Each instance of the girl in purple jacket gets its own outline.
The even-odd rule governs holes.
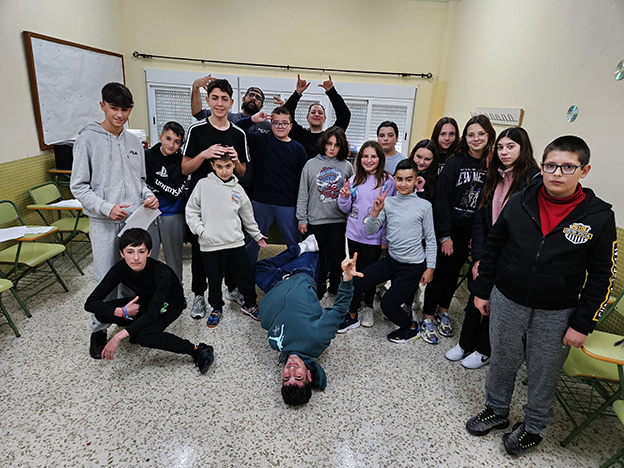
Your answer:
[[[375,200],[381,191],[389,196],[396,195],[396,189],[393,177],[385,169],[385,157],[381,145],[375,141],[367,141],[362,145],[354,162],[355,175],[348,180],[341,190],[338,199],[338,206],[343,212],[348,214],[346,234],[350,256],[358,252],[356,268],[360,271],[379,260],[382,249],[382,244],[386,244],[385,233],[385,228],[372,235],[367,235],[365,231],[366,221],[370,214]],[[364,295],[365,308],[361,311],[361,325],[371,327],[374,323],[373,312],[374,288],[370,288]],[[338,333],[343,333],[350,329],[359,327],[360,323],[357,317],[351,318],[348,313],[344,321],[350,322],[345,326],[339,328]]]

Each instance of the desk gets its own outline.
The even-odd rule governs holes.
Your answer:
[[[619,389],[610,397],[592,414],[572,431],[568,437],[560,444],[564,447],[590,423],[616,401],[624,397],[624,349],[622,349],[622,345],[614,346],[614,343],[624,338],[624,337],[608,333],[598,331],[594,331],[588,336],[582,349],[585,354],[591,358],[617,365],[619,380]]]
[[[54,176],[55,183],[59,186],[70,186],[70,180],[72,171],[68,170],[50,169],[48,172]]]

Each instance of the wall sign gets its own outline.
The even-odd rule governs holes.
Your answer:
[[[471,116],[480,115],[486,115],[490,120],[492,124],[511,126],[521,126],[524,110],[520,108],[485,108],[477,107],[474,112],[470,112]]]

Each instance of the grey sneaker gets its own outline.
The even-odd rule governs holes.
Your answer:
[[[242,294],[237,287],[233,290],[231,291],[227,290],[224,296],[228,301],[230,301],[237,302],[240,306],[244,306],[244,298]]]
[[[366,306],[360,311],[359,315],[360,321],[362,326],[367,327],[372,327],[374,324],[374,311],[372,307]]]
[[[191,317],[195,319],[199,319],[204,317],[206,313],[206,303],[204,297],[197,294],[194,299],[192,307],[189,313]]]
[[[482,436],[488,434],[493,429],[506,429],[509,425],[509,421],[508,416],[497,416],[489,406],[485,406],[487,407],[477,415],[469,419],[466,423],[466,428],[469,433],[474,436]]]
[[[521,454],[528,449],[537,445],[544,439],[538,434],[529,433],[525,430],[525,426],[524,422],[519,422],[514,425],[511,433],[507,433],[503,435],[502,439],[505,450],[509,455],[516,456]]]
[[[435,313],[434,318],[438,326],[438,330],[440,334],[445,337],[453,337],[453,331],[451,326],[450,319],[448,313],[441,313],[436,315]]]

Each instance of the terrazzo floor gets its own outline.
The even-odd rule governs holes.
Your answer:
[[[270,348],[260,325],[229,304],[217,329],[207,329],[204,320],[193,320],[185,312],[168,330],[196,343],[202,341],[214,345],[216,360],[208,374],[200,375],[189,357],[143,348],[124,341],[112,362],[92,360],[88,353],[89,331],[83,303],[95,285],[89,263],[82,278],[63,258],[58,262],[70,292],[64,293],[58,284],[29,302],[33,318],[26,317],[8,292],[2,297],[23,336],[16,338],[8,327],[0,327],[0,467],[350,467],[597,467],[624,445],[624,428],[616,418],[601,417],[564,449],[559,443],[573,427],[560,406],[555,405],[555,416],[540,447],[514,460],[503,451],[500,431],[481,438],[472,437],[464,429],[465,420],[483,408],[486,367],[472,372],[446,360],[443,353],[456,344],[463,317],[462,307],[467,292],[460,291],[450,310],[457,336],[432,347],[418,339],[402,346],[388,342],[385,336],[395,327],[376,311],[374,328],[360,328],[336,337],[320,360],[329,377],[326,391],[314,393],[309,404],[295,409],[286,407],[279,396],[280,372],[277,353]],[[520,420],[527,391],[521,382],[526,373],[521,368],[511,414],[512,423]],[[190,301],[190,251],[185,251],[184,286]],[[275,247],[264,253],[276,254]]]

